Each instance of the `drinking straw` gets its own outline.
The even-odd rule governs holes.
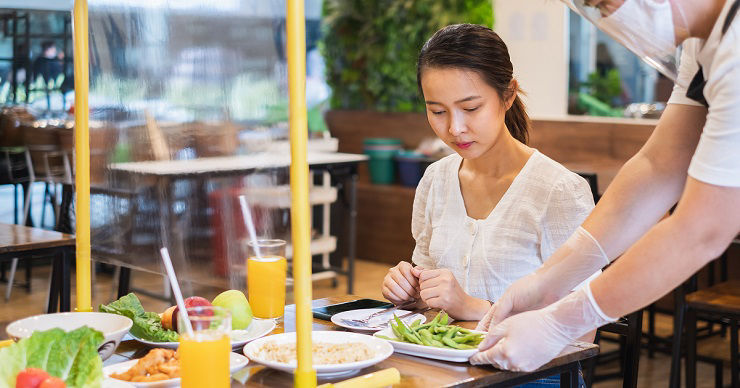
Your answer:
[[[262,259],[262,256],[260,250],[252,217],[248,204],[244,195],[240,195],[239,199],[244,220],[246,226],[252,242],[254,249],[256,255],[258,259]]]
[[[162,247],[160,251],[169,279],[179,310],[180,316],[185,323],[187,334],[192,337],[193,335],[193,329],[188,317],[187,311],[177,279],[174,271],[169,253],[166,247]]]

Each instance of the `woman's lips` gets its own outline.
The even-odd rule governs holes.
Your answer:
[[[472,142],[467,142],[461,143],[463,142],[457,142],[459,143],[455,143],[458,148],[463,149],[467,149],[474,143]]]

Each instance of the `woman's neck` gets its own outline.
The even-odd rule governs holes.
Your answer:
[[[533,152],[531,148],[516,140],[509,132],[505,125],[500,136],[491,148],[479,157],[474,159],[464,159],[461,167],[477,175],[499,178],[518,172],[523,166]]]

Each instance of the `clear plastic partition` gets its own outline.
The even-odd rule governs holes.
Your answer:
[[[288,178],[287,69],[285,54],[285,2],[276,0],[89,0],[90,57],[91,159],[91,211],[93,260],[164,274],[158,251],[163,245],[169,249],[179,279],[222,287],[243,288],[245,283],[246,233],[237,195],[248,194],[259,237],[289,239],[289,208],[274,201],[287,193]],[[307,18],[318,27],[320,0],[306,3]]]

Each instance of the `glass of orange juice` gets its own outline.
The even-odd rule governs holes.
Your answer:
[[[249,252],[247,263],[247,283],[249,304],[255,317],[265,319],[272,319],[282,317],[284,313],[286,285],[287,261],[285,257],[286,241],[277,239],[264,239],[256,241],[261,257],[257,256],[253,242],[248,242]]]
[[[178,331],[180,335],[178,352],[180,365],[181,388],[199,388],[203,387],[224,388],[230,387],[230,375],[229,364],[231,349],[229,334],[231,330],[231,316],[228,310],[220,307],[210,306],[200,306],[187,309],[188,317],[193,329],[192,335],[187,332],[186,325],[178,312]]]

